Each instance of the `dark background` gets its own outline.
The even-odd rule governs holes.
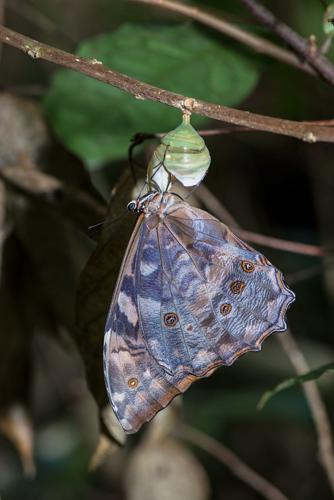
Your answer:
[[[289,498],[304,500],[332,498],[320,461],[315,427],[301,386],[277,394],[261,412],[255,408],[262,393],[296,373],[275,335],[268,340],[260,354],[249,353],[230,368],[221,368],[213,376],[192,386],[171,412],[171,424],[161,423],[164,438],[161,443],[148,428],[119,448],[107,433],[99,448],[99,466],[90,463],[100,435],[97,405],[87,387],[86,377],[100,408],[104,403],[100,350],[103,336],[103,316],[133,220],[130,215],[103,235],[109,242],[106,254],[96,256],[94,236],[87,228],[104,217],[105,199],[127,169],[126,147],[122,158],[107,158],[94,166],[68,149],[71,128],[61,130],[56,114],[63,109],[61,99],[53,101],[55,65],[32,59],[10,47],[3,47],[0,68],[0,167],[17,166],[48,173],[62,181],[65,192],[49,195],[32,193],[37,184],[30,179],[24,189],[8,183],[1,184],[1,200],[6,202],[3,230],[0,299],[0,491],[2,499],[119,499],[179,498],[248,499],[262,498],[212,455],[187,440],[167,437],[168,431],[182,435],[182,424],[194,427],[229,447],[246,463],[282,490]],[[213,161],[204,183],[244,228],[264,234],[332,248],[334,243],[333,148],[331,144],[307,144],[295,139],[257,132],[236,132],[206,139]],[[6,26],[73,53],[80,41],[115,30],[125,22],[164,23],[192,23],[170,12],[127,2],[100,0],[6,0]],[[297,297],[288,315],[290,329],[312,369],[333,361],[333,257],[313,257],[260,247],[267,257],[284,272]],[[320,79],[266,57],[198,25],[198,31],[222,46],[232,48],[260,66],[257,84],[235,106],[249,111],[295,120],[331,119],[334,100],[332,88]],[[270,2],[264,3],[304,36],[316,34],[321,44],[323,7],[319,0]],[[257,24],[237,1],[203,1],[201,5],[244,28],[275,40],[265,29]],[[333,425],[333,375],[328,373],[317,382]],[[119,214],[131,196],[131,182],[123,181],[112,211]],[[95,200],[97,207],[83,209],[71,190],[79,189]],[[161,128],[144,120],[140,132],[164,132],[168,128],[161,110]],[[120,115],[112,126],[123,130],[129,143],[134,130]],[[88,123],[95,138],[97,121],[104,123],[103,111]],[[97,321],[88,325],[88,307],[96,307]],[[91,98],[85,88],[76,90],[84,102]],[[200,127],[213,128],[222,124],[207,120]],[[79,277],[93,251],[88,270]],[[144,162],[150,148],[138,158]],[[180,122],[176,113],[175,126]]]

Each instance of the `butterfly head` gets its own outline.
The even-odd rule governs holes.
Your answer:
[[[154,192],[150,192],[134,200],[131,200],[127,205],[127,210],[132,213],[135,214],[139,214],[144,212],[148,202],[157,194]]]
[[[141,209],[139,205],[137,200],[131,200],[127,205],[127,210],[132,213],[140,213],[141,211]]]

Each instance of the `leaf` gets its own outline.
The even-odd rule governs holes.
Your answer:
[[[84,362],[88,384],[101,411],[107,403],[107,398],[104,381],[102,366],[103,334],[106,318],[122,260],[135,220],[130,214],[120,217],[129,198],[129,194],[133,185],[129,172],[125,172],[115,186],[111,197],[106,220],[114,223],[105,225],[97,246],[92,253],[81,274],[77,289],[76,308],[76,340]],[[108,431],[112,430],[110,425],[105,423]]]
[[[254,89],[259,77],[259,68],[257,63],[241,53],[187,24],[172,26],[156,26],[127,23],[112,33],[102,35],[84,42],[79,46],[78,55],[89,58],[94,58],[112,69],[166,89],[186,95],[228,105],[237,105]],[[90,168],[97,168],[107,161],[119,159],[126,156],[130,138],[134,133],[167,131],[177,126],[180,120],[180,111],[156,102],[139,100],[134,99],[132,95],[81,74],[62,69],[56,74],[45,102],[45,107],[52,126],[65,145],[85,161]],[[207,119],[197,116],[193,121],[195,126],[205,123]]]
[[[317,379],[327,372],[330,371],[334,371],[334,363],[330,363],[322,366],[307,373],[303,375],[287,379],[276,386],[272,389],[264,393],[259,402],[257,406],[258,410],[262,410],[269,400],[273,397],[278,393],[293,386]]]

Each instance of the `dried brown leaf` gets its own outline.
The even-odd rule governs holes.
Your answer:
[[[22,406],[17,405],[10,407],[6,413],[0,417],[0,431],[13,443],[19,454],[25,476],[32,477],[35,475],[36,469],[34,459],[34,434],[31,420],[25,409]]]
[[[77,341],[84,360],[88,382],[94,396],[100,408],[104,408],[107,402],[105,387],[103,378],[102,359],[103,335],[105,322],[121,263],[134,223],[133,217],[125,216],[104,228],[97,246],[88,261],[81,275],[78,289],[76,310],[77,330]],[[112,220],[118,217],[123,213],[130,196],[132,186],[132,182],[128,173],[125,173],[115,188],[111,200],[107,220]]]

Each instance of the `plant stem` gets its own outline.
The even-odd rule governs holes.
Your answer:
[[[332,434],[329,418],[317,385],[315,381],[310,381],[303,384],[302,387],[310,409],[316,429],[318,437],[318,445],[320,458],[333,494],[334,492],[334,450]],[[295,370],[298,375],[302,375],[311,370],[308,364],[294,337],[292,335],[290,330],[286,334],[277,336],[277,337]]]

